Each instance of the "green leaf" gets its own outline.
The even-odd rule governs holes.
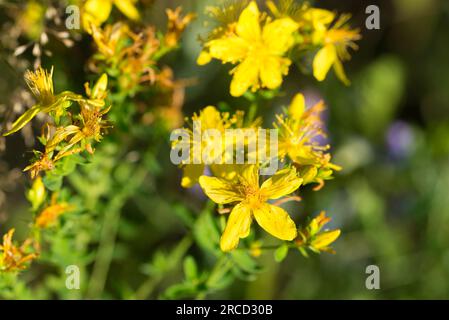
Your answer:
[[[209,251],[213,253],[220,253],[219,244],[220,234],[210,212],[207,210],[205,210],[196,221],[193,228],[195,238],[197,243],[204,249]]]
[[[261,268],[260,267],[254,259],[246,252],[239,250],[235,250],[230,253],[230,254],[236,266],[240,269],[246,272],[251,274],[259,272]]]
[[[198,275],[197,266],[195,261],[193,257],[191,256],[187,256],[184,260],[184,272],[187,280],[192,280],[197,279]]]
[[[35,105],[23,114],[13,123],[12,128],[11,130],[4,134],[4,136],[7,136],[11,134],[20,130],[21,129],[38,114],[41,110],[41,106],[39,105]]]
[[[178,283],[180,284],[175,284],[166,289],[165,293],[163,294],[163,298],[172,299],[190,298],[195,296],[198,292],[197,288],[192,284],[190,283]]]
[[[276,262],[282,262],[286,257],[288,253],[289,249],[288,245],[284,243],[284,244],[277,248],[274,253],[274,257]]]
[[[43,182],[47,189],[48,189],[53,192],[58,190],[61,188],[63,180],[63,176],[52,174],[54,173],[48,172],[43,179]]]

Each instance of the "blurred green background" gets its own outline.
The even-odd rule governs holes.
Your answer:
[[[421,0],[345,1],[316,1],[317,6],[352,14],[351,26],[360,28],[363,39],[358,42],[360,48],[344,66],[353,85],[345,88],[331,72],[326,82],[318,83],[309,75],[304,75],[293,66],[283,85],[285,95],[264,108],[265,124],[269,125],[271,116],[290,100],[295,92],[303,92],[309,104],[323,98],[328,106],[327,124],[335,162],[344,168],[319,193],[306,188],[302,194],[304,201],[291,214],[297,221],[307,214],[317,214],[323,208],[333,219],[330,227],[342,229],[342,235],[334,245],[337,255],[321,254],[307,259],[292,251],[282,264],[275,263],[271,252],[259,257],[263,270],[254,281],[235,281],[229,288],[213,294],[208,298],[291,299],[360,299],[449,298],[449,2],[442,0]],[[181,171],[168,161],[169,145],[167,137],[152,163],[158,168],[124,207],[107,286],[116,298],[125,296],[126,287],[142,282],[145,277],[138,272],[141,262],[151,260],[155,252],[177,244],[187,230],[181,216],[184,209],[198,215],[205,204],[205,198],[196,190],[184,190],[179,185]],[[166,59],[178,78],[196,78],[196,85],[187,88],[183,115],[189,115],[210,104],[216,105],[223,101],[237,109],[246,109],[247,102],[229,97],[229,69],[216,62],[204,67],[196,66],[195,61],[200,48],[197,35],[204,34],[203,15],[188,28],[184,37],[182,49]],[[35,141],[17,135],[7,139],[0,160],[0,232],[5,232],[10,225],[25,229],[29,221],[24,191],[29,180],[19,172],[26,165]],[[86,78],[83,63],[88,55],[89,45],[82,43],[73,49],[54,47],[57,53],[49,61],[56,66],[55,75],[57,86],[80,88]],[[163,9],[181,4],[186,11],[203,12],[206,5],[215,1],[156,1],[146,18],[153,23],[164,25]],[[19,75],[4,63],[0,65],[0,106],[9,109],[13,88],[24,85]],[[380,30],[366,30],[365,25],[365,7],[370,4],[379,5],[381,19]],[[380,290],[366,290],[366,267],[373,264],[380,267]],[[197,255],[199,265],[208,266],[208,259],[193,249],[191,255]],[[116,283],[114,277],[127,273],[128,284]],[[175,270],[172,278],[180,278],[183,270]]]

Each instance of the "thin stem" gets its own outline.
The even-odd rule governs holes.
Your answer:
[[[255,102],[252,102],[249,108],[247,122],[248,127],[254,120],[257,114],[258,109],[258,105],[257,101],[253,101]]]
[[[103,225],[100,236],[100,244],[96,256],[96,258],[87,293],[87,298],[94,299],[99,297],[103,292],[114,250],[117,230],[119,221],[120,221],[121,209],[124,203],[123,197],[115,197],[104,210],[105,214],[103,220]]]
[[[135,178],[131,180],[127,187],[123,189],[111,199],[109,203],[104,209],[103,225],[100,236],[100,243],[97,252],[94,266],[86,296],[90,299],[99,298],[103,292],[107,278],[114,251],[117,232],[121,214],[121,210],[127,200],[134,192],[142,182],[146,175],[146,170],[143,165],[138,167],[133,175]]]

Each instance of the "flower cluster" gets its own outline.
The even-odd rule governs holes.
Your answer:
[[[84,83],[84,92],[80,94],[70,90],[58,91],[60,83],[53,84],[53,70],[40,66],[26,72],[24,78],[35,103],[24,111],[18,108],[5,123],[4,137],[25,130],[34,138],[30,123],[40,124],[39,145],[30,164],[24,170],[30,172],[32,183],[26,194],[31,207],[28,235],[21,244],[13,241],[14,228],[8,230],[0,247],[0,274],[11,273],[13,278],[39,256],[58,267],[73,258],[64,255],[74,247],[81,252],[78,261],[90,276],[86,296],[96,298],[103,296],[109,269],[113,264],[115,243],[126,226],[125,207],[146,209],[148,205],[166,203],[157,186],[161,178],[160,154],[170,129],[178,128],[183,139],[172,141],[172,151],[188,150],[177,163],[183,172],[180,183],[183,188],[199,188],[211,200],[198,218],[176,202],[168,204],[185,216],[189,232],[167,262],[156,254],[155,262],[163,271],[150,267],[155,283],[145,283],[135,296],[150,296],[147,292],[164,280],[163,273],[180,262],[194,241],[199,248],[215,252],[218,262],[211,272],[198,273],[193,257],[186,257],[184,266],[191,283],[181,283],[170,292],[189,291],[201,298],[203,293],[223,286],[229,274],[237,274],[240,268],[250,275],[259,271],[251,257],[260,256],[268,248],[276,250],[275,259],[279,262],[292,247],[307,256],[306,252],[333,252],[330,245],[340,236],[340,230],[323,229],[330,220],[323,212],[312,220],[300,219],[301,208],[291,201],[301,202],[304,189],[320,190],[341,168],[332,162],[324,118],[326,107],[323,101],[308,106],[302,93],[297,93],[286,107],[271,109],[292,66],[311,61],[306,68],[319,81],[324,81],[331,68],[344,84],[350,84],[341,63],[351,58],[349,49],[357,49],[355,42],[360,39],[359,31],[348,27],[348,16],[289,0],[265,1],[264,7],[253,0],[236,1],[208,9],[216,24],[205,38],[201,38],[201,51],[196,61],[201,66],[215,60],[232,65],[229,93],[240,105],[233,109],[233,102],[218,101],[184,118],[182,108],[187,80],[176,80],[172,69],[161,62],[163,57],[180,46],[182,33],[197,16],[193,13],[183,13],[181,7],[165,10],[167,21],[165,31],[145,22],[150,1],[124,0],[72,0],[80,8],[81,30],[59,34],[65,44],[72,44],[70,37],[91,41],[93,55],[79,57],[85,70],[94,74],[93,82]],[[18,19],[21,33],[34,42],[47,43],[50,5],[43,1],[30,1]],[[25,52],[29,45],[16,48],[15,57]],[[241,260],[249,260],[250,266],[240,267]],[[60,16],[62,5],[52,13]],[[264,241],[275,241],[273,245],[263,246]],[[100,144],[106,133],[112,134]],[[215,209],[221,215],[211,216]]]
[[[214,8],[211,12],[214,18],[220,21],[226,21],[212,31],[204,43],[204,47],[198,58],[198,64],[203,65],[209,63],[212,58],[237,66],[230,71],[233,76],[230,88],[231,96],[241,96],[249,89],[254,92],[261,88],[276,89],[282,85],[283,76],[287,75],[292,61],[298,62],[308,52],[316,52],[313,62],[313,74],[318,81],[323,81],[332,65],[337,75],[344,83],[349,83],[343,69],[341,61],[349,59],[348,47],[357,48],[354,42],[360,38],[358,30],[353,30],[348,27],[347,23],[349,16],[345,15],[338,17],[332,12],[322,9],[313,8],[307,5],[299,6],[290,1],[281,1],[281,5],[277,6],[271,1],[266,1],[270,12],[260,12],[258,6],[255,1],[251,1],[246,7],[241,6],[235,6],[231,9]],[[240,15],[235,13],[241,10]]]
[[[232,115],[227,112],[219,112],[216,107],[210,105],[191,117],[192,122],[198,121],[200,128],[190,127],[184,129],[190,138],[184,141],[174,141],[172,148],[180,148],[180,144],[188,144],[189,153],[186,164],[182,164],[183,171],[182,186],[188,188],[199,182],[206,195],[217,204],[232,206],[225,212],[231,212],[219,245],[223,251],[230,251],[237,247],[240,239],[249,236],[251,220],[255,219],[262,228],[280,240],[294,241],[299,234],[302,240],[305,233],[298,233],[295,224],[286,211],[279,206],[284,202],[292,200],[300,200],[298,196],[292,194],[302,186],[313,183],[317,184],[314,190],[322,189],[325,180],[332,179],[333,171],[342,169],[330,162],[331,156],[329,152],[330,146],[323,142],[326,136],[322,116],[325,107],[322,101],[306,109],[304,96],[298,93],[282,114],[276,115],[276,122],[272,125],[278,134],[278,146],[275,154],[271,153],[271,144],[262,145],[271,157],[280,160],[285,166],[259,186],[259,169],[266,165],[256,157],[256,164],[238,164],[234,161],[213,163],[208,165],[212,177],[205,175],[206,160],[214,155],[195,155],[195,145],[199,143],[204,147],[212,145],[213,154],[218,153],[228,160],[229,142],[233,148],[239,138],[244,140],[241,145],[245,153],[244,159],[248,161],[251,151],[246,146],[250,141],[243,135],[234,140],[229,141],[225,139],[216,140],[206,134],[200,142],[191,138],[196,134],[201,134],[211,129],[220,133],[232,129],[238,129],[241,134],[246,129],[262,129],[261,119],[256,119],[251,122],[245,121],[245,112],[239,111]],[[275,200],[279,205],[272,205],[266,201]],[[308,233],[314,235],[320,230]],[[197,162],[191,161],[197,157]]]
[[[40,231],[55,225],[58,221],[58,217],[74,208],[71,204],[61,200],[57,192],[53,193],[48,201],[46,187],[39,172],[51,172],[60,167],[65,167],[61,160],[85,151],[94,153],[93,143],[101,140],[105,130],[112,125],[104,117],[112,107],[106,105],[108,77],[104,73],[91,88],[89,83],[85,84],[86,95],[84,96],[68,91],[64,91],[58,94],[54,94],[53,77],[53,68],[49,71],[40,67],[35,71],[26,71],[25,80],[37,103],[23,113],[12,125],[9,131],[3,135],[7,136],[20,130],[40,113],[47,115],[41,130],[42,134],[39,140],[43,146],[43,151],[34,150],[35,157],[30,165],[23,170],[30,172],[34,182],[27,195],[35,214],[31,228],[30,235],[20,247],[16,247],[11,240],[15,229],[10,230],[4,237],[4,243],[0,248],[3,252],[0,261],[0,270],[6,272],[14,272],[26,268],[26,263],[36,258],[40,251]]]
[[[89,69],[96,73],[106,73],[117,82],[118,90],[125,95],[134,96],[138,93],[148,91],[149,87],[156,88],[158,95],[158,104],[143,117],[143,121],[149,124],[153,122],[155,118],[162,119],[169,128],[179,127],[182,122],[181,108],[184,98],[184,88],[189,81],[175,80],[172,69],[165,65],[161,67],[158,62],[165,55],[178,48],[181,35],[195,17],[191,12],[183,16],[181,6],[173,10],[167,8],[167,27],[165,32],[160,31],[151,25],[144,27],[132,28],[128,23],[122,22],[111,24],[91,23],[89,30],[96,47],[96,52],[90,59],[88,63]]]
[[[203,48],[197,61],[201,66],[215,59],[236,66],[230,71],[233,76],[230,86],[230,94],[235,97],[244,96],[251,101],[250,112],[237,111],[233,116],[210,105],[191,117],[189,123],[197,121],[201,126],[194,125],[184,129],[189,139],[173,142],[172,149],[180,150],[187,143],[189,152],[181,166],[184,172],[181,182],[182,187],[191,187],[198,182],[206,195],[219,206],[219,213],[230,213],[220,240],[220,250],[227,252],[237,248],[240,240],[249,236],[253,219],[272,236],[289,243],[288,247],[295,247],[303,251],[308,248],[315,252],[324,251],[331,252],[329,246],[339,236],[340,230],[321,232],[321,228],[329,219],[322,214],[305,227],[298,229],[295,222],[281,205],[288,201],[302,199],[296,194],[301,187],[315,183],[315,192],[323,187],[325,181],[333,178],[333,173],[342,169],[331,161],[330,147],[324,126],[323,113],[326,108],[323,100],[307,108],[304,95],[297,93],[288,107],[275,117],[272,129],[276,131],[278,139],[275,148],[270,144],[257,142],[257,146],[264,149],[264,154],[269,154],[268,160],[280,161],[282,167],[260,185],[259,172],[268,164],[259,155],[255,156],[248,146],[252,139],[259,139],[260,135],[244,136],[236,140],[217,139],[206,132],[213,130],[219,134],[235,128],[241,133],[248,129],[264,130],[262,118],[255,118],[254,111],[258,109],[259,96],[272,97],[264,89],[274,90],[279,88],[293,61],[299,63],[305,55],[314,54],[312,66],[314,77],[319,81],[325,80],[331,66],[342,83],[349,84],[341,63],[350,58],[348,48],[357,49],[355,42],[360,38],[359,32],[348,27],[348,15],[338,15],[327,10],[314,8],[307,4],[298,5],[291,1],[284,0],[276,4],[272,1],[266,1],[268,12],[261,12],[255,1],[244,1],[226,6],[209,8],[210,13],[218,24],[203,41]],[[239,139],[244,154],[245,164],[236,163],[227,150],[232,149]],[[218,154],[223,161],[208,162],[209,158],[214,158]],[[195,153],[202,147],[212,154]],[[199,141],[192,138],[195,134],[204,136]]]
[[[114,74],[118,76],[119,85],[124,90],[136,92],[141,84],[148,83],[163,82],[164,74],[157,69],[156,64],[159,59],[169,51],[177,47],[181,34],[194,17],[193,13],[182,16],[182,10],[180,6],[176,10],[167,9],[168,23],[167,30],[165,34],[158,31],[152,26],[148,26],[142,30],[135,32],[126,24],[120,22],[112,25],[107,24],[104,28],[92,23],[90,30],[94,41],[97,47],[97,52],[92,58],[89,65],[91,70],[104,72],[108,70],[110,74]]]
[[[53,122],[46,122],[42,128],[42,135],[40,141],[45,147],[44,151],[34,151],[36,158],[31,165],[25,168],[25,172],[30,170],[32,178],[37,176],[40,172],[54,169],[57,162],[64,157],[85,151],[93,154],[92,142],[101,140],[103,129],[110,127],[108,121],[102,118],[111,108],[106,106],[107,75],[103,74],[91,89],[87,82],[85,86],[87,98],[67,90],[55,96],[53,85],[53,67],[50,72],[40,67],[35,72],[29,71],[25,74],[25,79],[37,102],[37,103],[23,114],[12,124],[12,128],[3,135],[7,136],[20,130],[39,113],[46,113],[52,118]],[[70,112],[70,108],[75,110],[74,103],[78,106],[79,113]]]

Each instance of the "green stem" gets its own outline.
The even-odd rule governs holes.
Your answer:
[[[254,101],[250,106],[249,108],[247,122],[248,127],[254,120],[257,114],[258,108],[258,106],[257,101]]]
[[[100,236],[100,244],[96,256],[96,258],[87,293],[87,298],[92,299],[99,298],[103,292],[114,250],[117,231],[121,213],[121,209],[124,203],[123,197],[115,197],[104,210],[105,214],[103,220],[103,225]]]
[[[144,180],[146,171],[143,165],[137,169],[133,175],[134,179],[130,180],[130,184],[120,192],[114,195],[114,197],[104,209],[104,213],[103,224],[100,236],[100,243],[97,252],[94,266],[86,296],[88,299],[98,299],[101,295],[103,293],[114,251],[116,237],[120,220],[121,210],[127,200]]]

